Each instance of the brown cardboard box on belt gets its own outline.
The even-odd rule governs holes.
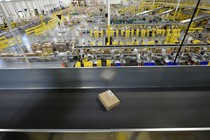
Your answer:
[[[120,101],[114,94],[111,90],[109,90],[104,92],[100,94],[99,95],[99,99],[102,103],[106,109],[107,110],[109,111],[110,110],[120,104]]]

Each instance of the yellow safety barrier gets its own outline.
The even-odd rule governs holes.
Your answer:
[[[94,44],[93,40],[90,44],[91,46],[95,46],[95,42]]]
[[[58,20],[54,19],[48,21],[48,26],[47,26],[50,30],[56,27],[58,22]]]
[[[34,31],[38,28],[42,27],[41,23],[40,25],[30,28],[26,30],[25,31],[26,35],[28,35],[36,32]]]
[[[202,41],[197,40],[193,40],[193,44],[197,44],[201,42]]]
[[[139,42],[138,41],[134,41],[133,40],[132,45],[139,45]]]
[[[102,29],[101,31],[99,31],[101,37],[103,37],[104,34]]]
[[[140,36],[139,35],[139,29],[137,29],[136,32],[136,37]]]
[[[91,61],[87,62],[84,62],[84,67],[93,67],[93,62]]]
[[[101,67],[102,65],[102,61],[101,60],[97,60],[97,67]]]
[[[166,36],[165,35],[166,30],[164,29],[162,29],[161,33],[162,31],[161,35],[162,33],[162,36]]]
[[[176,36],[172,35],[170,38],[170,41],[168,41],[172,44],[174,44],[178,42],[178,40]]]
[[[155,43],[155,41],[150,41],[149,40],[148,45],[154,45]]]
[[[171,30],[169,29],[166,30],[166,35],[167,35],[171,34]]]
[[[119,30],[116,30],[116,37],[120,36],[119,35]]]
[[[113,42],[112,44],[114,45],[118,45],[118,42]]]
[[[143,29],[141,31],[141,37],[145,37],[146,35],[146,31],[147,30]]]
[[[169,42],[171,37],[171,35],[167,35],[166,38],[166,42]]]
[[[155,37],[156,35],[156,29],[154,27],[152,30],[152,37]]]
[[[130,37],[130,30],[126,30],[126,36],[124,37]]]
[[[110,30],[110,36],[114,36],[114,30]],[[106,30],[106,34],[108,37],[108,30]]]
[[[76,62],[75,67],[77,68],[81,67],[81,62]]]
[[[163,31],[161,29],[157,29],[156,32],[157,35],[161,35],[161,31]]]
[[[146,43],[144,41],[140,44],[145,45],[146,45]]]
[[[111,65],[111,60],[106,60],[106,66],[110,67]]]
[[[148,37],[150,33],[150,29],[147,29],[146,33],[147,32],[146,36],[147,34],[147,38]]]
[[[98,30],[95,30],[94,33],[94,38],[98,38],[99,37],[99,33]]]
[[[114,30],[110,30],[110,36],[114,36],[115,31]]]
[[[121,36],[124,36],[125,30],[121,30]]]
[[[0,36],[0,41],[7,39],[6,36],[2,36],[1,38]]]
[[[133,38],[134,34],[134,29],[132,29],[131,31],[131,35]]]
[[[191,28],[190,27],[189,32],[201,32],[205,29],[201,28]]]
[[[16,42],[14,38],[7,39],[4,35],[4,37],[1,37],[0,40],[0,49],[1,51],[6,48],[16,44]],[[20,43],[21,43],[21,40],[19,35],[18,37],[17,37]]]
[[[43,26],[37,29],[35,29],[35,35],[40,35],[44,33],[48,28],[45,26]]]

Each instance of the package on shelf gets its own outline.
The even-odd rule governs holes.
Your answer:
[[[166,48],[166,53],[171,53],[173,51],[169,48]]]
[[[14,54],[14,57],[23,57],[23,54]]]
[[[37,56],[37,54],[35,53],[26,53],[26,56]]]
[[[16,54],[13,53],[1,53],[1,57],[12,57]]]
[[[69,51],[68,50],[68,48],[65,42],[56,42],[58,43],[54,43],[54,48],[55,46],[56,51],[63,52]]]
[[[53,48],[52,47],[48,47],[46,48],[48,53],[53,53]]]
[[[162,49],[161,48],[157,48],[159,49],[156,49],[156,53],[162,53]]]
[[[41,50],[41,44],[37,43],[33,43],[32,46],[33,51],[36,51]]]
[[[37,51],[35,52],[37,56],[41,56],[43,52],[41,51]]]

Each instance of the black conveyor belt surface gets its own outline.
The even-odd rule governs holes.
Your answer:
[[[120,105],[112,110],[107,112],[98,100],[98,94],[104,91],[104,89],[77,89],[73,90],[0,90],[0,129],[107,129],[130,128],[183,128],[206,127],[210,127],[210,89],[201,90],[201,89],[194,90],[182,89],[178,90],[170,89],[113,89],[113,92],[118,96],[121,101]]]

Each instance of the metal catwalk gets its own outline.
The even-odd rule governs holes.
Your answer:
[[[55,129],[59,132],[59,129],[104,129],[136,129],[181,128],[205,128],[210,126],[210,89],[208,88],[152,88],[148,89],[112,89],[114,93],[118,96],[121,101],[120,105],[112,110],[107,112],[99,101],[97,95],[107,89],[67,89],[53,90],[42,89],[9,90],[0,90],[0,126],[1,130],[6,129]]]

